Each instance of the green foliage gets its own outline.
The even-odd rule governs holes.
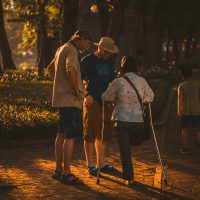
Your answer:
[[[29,51],[34,49],[36,45],[37,41],[37,36],[36,27],[27,22],[24,22],[23,25],[22,38],[22,42],[18,44],[19,53],[21,51]]]
[[[180,75],[176,69],[175,67],[171,66],[160,67],[156,66],[151,66],[153,67],[150,67],[146,69],[141,69],[141,70],[140,74],[144,77],[149,80],[156,79],[164,79],[170,81],[172,83],[176,83],[179,79],[180,81]]]
[[[58,117],[56,110],[51,107],[52,81],[37,81],[35,77],[34,71],[32,71],[33,74],[29,71],[23,73],[16,71],[8,71],[0,83],[0,129],[1,131],[0,136],[3,136],[7,138],[35,138],[52,137],[56,132],[57,123]],[[153,104],[152,103],[153,117],[154,119],[159,118],[164,107],[169,93],[170,83],[165,80],[150,80],[149,83],[155,94],[155,98]]]
[[[38,71],[36,70],[6,70],[2,76],[0,78],[0,82],[6,82],[21,81],[25,81],[29,80],[30,81],[34,81],[38,80]],[[47,70],[44,71],[44,75],[43,79],[46,80],[50,80],[50,78],[47,72]]]
[[[18,22],[21,23],[23,27],[22,36],[22,42],[18,45],[18,49],[22,51],[32,50],[32,49],[36,47],[38,38],[38,33],[41,20],[44,16],[44,14],[47,19],[47,32],[49,37],[53,37],[55,31],[59,32],[59,30],[61,30],[62,21],[61,23],[62,17],[61,13],[62,9],[62,5],[60,0],[48,0],[45,8],[45,12],[42,12],[41,8],[44,1],[36,0],[18,0],[14,1],[13,2],[11,6],[8,2],[5,7],[12,8],[12,12],[16,14],[8,21],[14,22]]]
[[[49,136],[55,133],[56,124],[58,119],[58,116],[54,109],[51,106],[52,82],[48,81],[21,81],[15,82],[0,82],[0,126],[2,131],[1,136],[3,135],[7,137],[14,137],[32,138]]]
[[[152,104],[152,111],[153,119],[157,119],[161,117],[162,112],[167,102],[169,96],[171,84],[169,81],[162,79],[156,79],[152,80],[149,80],[148,82],[153,91],[155,96],[154,95],[154,100]]]

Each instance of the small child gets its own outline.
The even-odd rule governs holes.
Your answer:
[[[192,126],[197,132],[197,139],[196,144],[199,149],[200,147],[200,81],[198,80],[194,80],[192,74],[192,69],[188,67],[182,67],[181,70],[181,75],[183,76],[184,80],[185,81],[180,84],[179,83],[178,92],[178,113],[177,113],[180,117],[181,121],[182,135],[182,148],[180,149],[180,153],[183,154],[189,154],[188,143],[189,131],[189,127]]]

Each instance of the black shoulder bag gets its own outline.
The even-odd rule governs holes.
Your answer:
[[[138,91],[134,85],[131,81],[127,76],[123,76],[123,78],[125,78],[131,86],[132,86],[136,93],[142,109],[143,113],[144,126],[145,130],[144,133],[140,133],[136,139],[135,141],[130,141],[132,142],[131,144],[135,146],[139,146],[140,145],[145,141],[150,139],[152,134],[151,119],[149,107],[149,103],[143,103],[141,98],[138,92]]]

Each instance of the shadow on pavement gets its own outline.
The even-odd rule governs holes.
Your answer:
[[[140,192],[148,196],[150,196],[157,199],[165,199],[170,200],[174,199],[179,200],[191,200],[191,199],[181,195],[178,195],[174,193],[162,190],[163,189],[160,189],[147,185],[137,182],[136,182],[134,186],[132,186],[132,189]]]
[[[101,175],[100,179],[101,178],[110,181],[112,181],[120,185],[121,186],[125,187],[130,188],[136,191],[146,195],[147,196],[158,199],[169,200],[175,200],[173,199],[180,200],[193,200],[185,196],[179,195],[172,192],[165,191],[161,189],[150,186],[136,181],[134,186],[129,186],[123,183],[105,176]],[[109,189],[113,189],[107,186],[100,183],[101,186]],[[128,194],[127,195],[128,197]]]

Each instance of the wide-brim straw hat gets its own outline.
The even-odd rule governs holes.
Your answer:
[[[115,44],[114,40],[112,38],[108,37],[102,37],[100,41],[98,42],[100,43],[94,43],[95,45],[101,48],[101,49],[106,51],[110,53],[114,53],[112,54],[118,53],[119,49]]]

